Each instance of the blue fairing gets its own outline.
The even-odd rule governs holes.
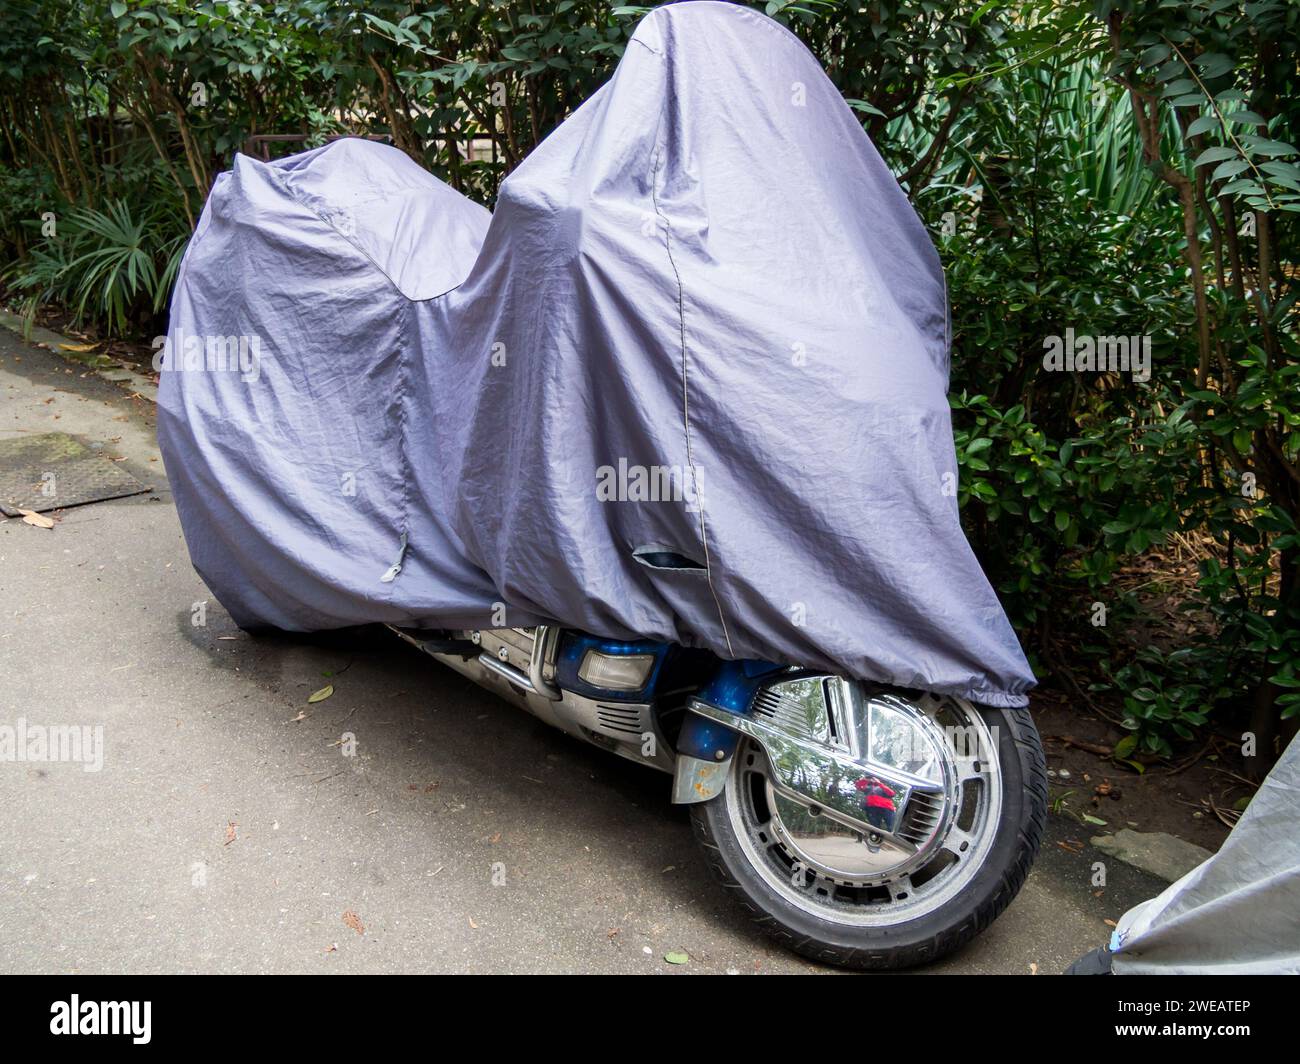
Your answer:
[[[722,661],[713,678],[697,695],[700,700],[736,714],[745,714],[754,695],[767,678],[785,666],[756,660]]]
[[[570,630],[562,634],[556,662],[556,679],[561,688],[605,701],[650,702],[668,687],[674,687],[682,680],[684,672],[689,672],[701,686],[696,697],[734,713],[745,713],[754,694],[765,679],[785,666],[755,660],[723,661],[706,654],[651,640],[612,640]],[[655,661],[646,682],[639,690],[630,691],[609,689],[593,685],[580,678],[579,671],[588,652],[593,650],[610,656],[631,655],[654,655]],[[683,658],[689,655],[696,657],[693,665],[683,669]]]

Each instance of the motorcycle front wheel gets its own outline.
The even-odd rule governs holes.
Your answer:
[[[726,790],[716,798],[691,807],[694,830],[715,873],[764,932],[789,949],[817,961],[859,970],[895,970],[927,964],[962,947],[992,922],[1019,892],[1038,850],[1046,816],[1047,783],[1044,753],[1028,710],[976,707],[962,699],[922,694],[906,699],[911,712],[928,717],[947,738],[940,753],[953,784],[943,800],[907,810],[908,820],[926,840],[921,848],[910,845],[905,829],[897,838],[864,833],[828,820],[818,808],[778,790],[761,744],[744,738],[732,759]],[[975,734],[988,754],[964,757],[952,737]]]

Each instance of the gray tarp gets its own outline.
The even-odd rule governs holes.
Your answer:
[[[1297,815],[1300,810],[1300,738],[1293,738],[1219,851],[1155,897],[1124,914],[1112,937],[1112,972],[1118,974],[1300,974],[1300,833],[1297,829]]]
[[[839,94],[797,38],[754,10],[695,2],[657,9],[640,24],[613,78],[506,179],[491,217],[390,147],[352,139],[268,165],[243,157],[216,183],[178,278],[159,407],[163,451],[195,567],[240,624],[311,630],[379,620],[433,628],[551,621],[616,638],[639,636],[707,647],[725,657],[786,661],[1010,706],[1023,705],[1033,674],[959,527],[948,401],[948,318],[942,270],[927,232]],[[243,337],[250,354],[243,371],[215,368],[204,353]]]

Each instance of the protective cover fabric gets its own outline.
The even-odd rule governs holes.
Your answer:
[[[615,638],[643,637],[709,648],[722,656],[792,663],[1019,707],[1034,677],[959,525],[948,389],[948,316],[942,271],[928,234],[840,95],[796,37],[758,12],[714,2],[660,7],[641,22],[612,78],[507,177],[492,217],[389,147],[351,139],[269,165],[242,157],[216,184],[178,276],[160,399],[160,438],[194,565],[239,624],[310,630],[373,621],[446,628],[554,622]],[[210,370],[208,352],[235,337],[261,352],[251,371]]]
[[[1300,739],[1293,738],[1219,851],[1155,897],[1128,911],[1119,921],[1111,939],[1112,971],[1117,974],[1300,974],[1300,834],[1295,827],[1300,804]]]

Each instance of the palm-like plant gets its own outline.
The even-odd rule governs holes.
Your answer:
[[[1055,166],[1068,162],[1072,181],[1099,211],[1116,216],[1136,216],[1150,201],[1158,182],[1145,164],[1127,93],[1105,76],[1100,60],[1087,56],[1063,67],[1053,59],[1037,64],[1011,65],[984,78],[950,131],[948,145],[925,187],[911,190],[915,198],[951,205],[954,194],[972,201],[996,196],[1000,175],[988,170],[1004,158],[1035,171],[1046,164],[1045,153],[1053,153]],[[905,168],[909,160],[925,155],[945,114],[942,106],[926,120],[912,113],[892,121],[887,128],[888,150],[897,171]],[[1179,132],[1172,120],[1162,132],[1172,145],[1179,141]]]
[[[29,338],[37,307],[49,302],[66,302],[69,296],[67,288],[68,244],[48,240],[32,246],[27,257],[12,264],[3,274],[4,279],[16,292],[23,293],[22,304],[25,330]]]
[[[124,200],[111,202],[105,211],[89,208],[76,209],[70,216],[79,253],[68,263],[67,272],[78,277],[75,288],[75,310],[79,318],[85,315],[87,304],[92,304],[106,319],[111,329],[125,332],[129,312],[143,294],[156,301],[159,287],[159,278],[148,215],[134,219]]]
[[[167,204],[160,202],[135,212],[125,200],[115,200],[103,210],[87,207],[73,209],[57,234],[34,246],[28,259],[11,269],[7,278],[15,290],[25,293],[24,311],[30,322],[38,306],[55,301],[73,310],[79,322],[88,318],[103,320],[113,334],[126,335],[132,317],[149,308],[156,313],[164,307],[189,235],[179,227]]]

